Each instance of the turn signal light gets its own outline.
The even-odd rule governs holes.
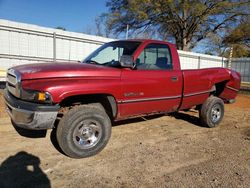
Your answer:
[[[37,96],[39,96],[36,98],[40,101],[45,101],[46,99],[46,94],[42,92],[39,92]]]

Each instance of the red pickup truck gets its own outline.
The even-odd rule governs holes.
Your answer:
[[[173,44],[161,41],[151,40],[121,40],[105,44],[88,56],[85,60],[79,63],[53,63],[33,64],[17,66],[9,69],[7,75],[7,81],[5,93],[5,99],[8,112],[14,125],[26,129],[45,129],[56,128],[56,135],[59,145],[65,154],[74,158],[79,158],[91,156],[101,151],[105,146],[110,138],[112,122],[123,119],[159,113],[164,113],[190,109],[196,107],[200,114],[201,124],[210,127],[216,127],[221,121],[224,114],[224,103],[233,103],[240,87],[240,73],[224,68],[212,68],[196,70],[181,70],[177,50]]]

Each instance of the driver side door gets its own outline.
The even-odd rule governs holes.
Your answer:
[[[118,101],[120,108],[120,117],[126,117],[150,114],[154,113],[175,111],[179,106],[181,100],[182,84],[182,74],[180,70],[173,70],[173,62],[170,49],[167,44],[150,43],[144,48],[136,59],[136,63],[137,65],[135,70],[127,69],[122,69],[121,79],[122,87],[121,89],[123,97],[122,100]]]

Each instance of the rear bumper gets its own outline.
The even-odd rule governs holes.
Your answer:
[[[37,130],[41,130],[53,128],[57,115],[59,109],[59,105],[50,105],[38,104],[30,102],[23,101],[14,97],[6,90],[5,89],[4,96],[6,105],[6,109],[12,121],[15,125],[16,126],[26,129]]]

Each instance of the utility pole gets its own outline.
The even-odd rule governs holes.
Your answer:
[[[229,59],[228,64],[228,68],[231,68],[231,64],[233,55],[233,46],[231,46],[230,51]]]
[[[127,23],[126,35],[126,39],[128,39],[129,26]]]

